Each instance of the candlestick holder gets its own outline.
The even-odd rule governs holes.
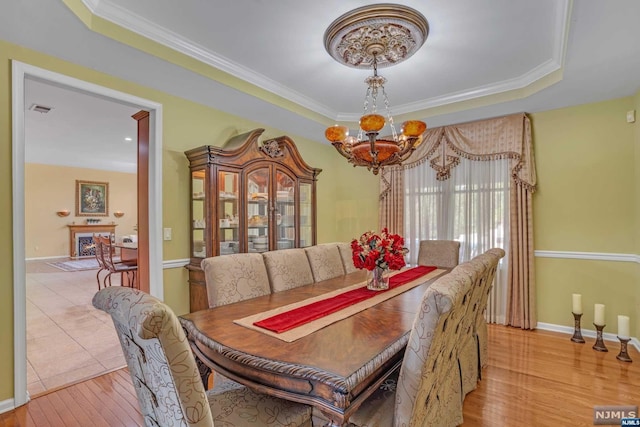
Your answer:
[[[585,341],[581,333],[581,327],[580,323],[582,315],[582,313],[578,314],[576,313],[572,313],[574,317],[574,333],[571,339],[571,341],[578,343],[585,343]]]
[[[627,351],[627,345],[630,340],[631,339],[626,339],[618,337],[621,343],[620,351],[618,355],[616,357],[617,359],[626,362],[632,362],[632,360],[629,355]]]
[[[594,322],[594,326],[596,327],[597,334],[596,341],[592,348],[597,351],[605,352],[609,351],[608,350],[605,345],[603,339],[603,330],[606,325],[596,325]]]

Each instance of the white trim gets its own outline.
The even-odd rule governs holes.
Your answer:
[[[536,328],[542,330],[563,333],[569,335],[573,335],[575,329],[571,326],[558,325],[554,324],[538,322]],[[596,331],[588,329],[581,329],[582,337],[595,339],[596,335]],[[604,332],[603,335],[603,339],[609,341],[619,342],[616,334]],[[635,347],[640,352],[640,341],[635,337],[631,337],[629,344]]]
[[[163,263],[163,268],[165,269],[182,268],[186,266],[190,263],[190,259],[178,259],[176,260],[165,260]]]
[[[582,252],[566,251],[553,251],[537,250],[534,251],[535,257],[550,258],[575,259],[588,260],[618,261],[621,262],[633,262],[640,263],[640,255],[635,254],[613,253]]]
[[[91,13],[124,28],[227,73],[315,112],[338,121],[357,121],[359,117],[351,113],[338,112],[286,86],[216,53],[202,46],[116,4],[109,0],[81,0]],[[554,34],[554,43],[550,59],[520,76],[486,85],[413,103],[394,106],[394,113],[402,114],[465,101],[481,97],[522,89],[560,69],[564,66],[570,27],[570,20],[573,0],[558,0]]]
[[[162,269],[167,269],[180,268],[184,267],[190,263],[190,259],[186,259],[164,260],[162,262]],[[26,261],[43,261],[61,259],[67,259],[70,257],[68,256],[54,256],[50,257],[30,258],[26,259]]]
[[[15,409],[16,407],[14,403],[14,399],[7,399],[3,401],[0,401],[0,414],[10,411]]]
[[[29,77],[93,94],[149,111],[150,115],[149,156],[149,259],[150,293],[163,300],[162,253],[163,246],[162,231],[162,105],[148,100],[17,61],[12,60],[12,181],[13,197],[12,204],[13,226],[13,270],[14,308],[14,403],[16,407],[25,404],[29,399],[26,384],[26,298],[25,283],[26,271],[25,267],[24,176],[25,163],[24,100],[24,80]]]

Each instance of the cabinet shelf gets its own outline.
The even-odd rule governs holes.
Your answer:
[[[203,146],[186,151],[191,175],[191,215],[190,240],[191,260],[189,265],[190,311],[208,308],[204,274],[199,266],[203,258],[245,252],[265,252],[270,250],[301,247],[316,244],[316,216],[315,195],[317,178],[321,170],[309,166],[301,157],[293,140],[285,136],[262,142],[257,141],[264,130],[257,129],[233,138],[220,146]],[[240,218],[240,224],[229,224],[221,227],[221,219]],[[301,218],[305,221],[304,227],[295,220]],[[256,249],[254,238],[261,237]]]

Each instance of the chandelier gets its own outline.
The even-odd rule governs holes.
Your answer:
[[[422,14],[408,7],[394,4],[378,4],[359,8],[346,13],[335,20],[326,31],[324,37],[325,47],[331,56],[339,62],[350,67],[373,69],[373,75],[364,80],[367,85],[363,115],[360,119],[358,137],[350,136],[348,126],[337,125],[327,128],[325,136],[342,156],[355,166],[364,166],[376,175],[383,166],[400,164],[409,157],[421,140],[427,125],[422,121],[412,120],[404,122],[399,136],[396,131],[387,94],[384,88],[385,78],[377,73],[378,68],[394,65],[408,58],[422,46],[428,34],[428,23]],[[381,92],[387,118],[378,113],[377,101]],[[389,137],[379,138],[379,133],[385,125],[387,121],[392,132]]]

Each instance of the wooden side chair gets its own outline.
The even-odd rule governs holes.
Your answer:
[[[94,255],[98,264],[99,268],[96,274],[96,278],[98,286],[98,292],[102,287],[106,287],[106,283],[104,281],[104,277],[101,281],[100,274],[108,270],[104,261],[104,258],[102,253],[101,236],[94,233],[92,237],[92,243],[94,250]]]
[[[311,410],[309,406],[284,400],[258,393],[236,383],[228,383],[205,391],[194,357],[180,322],[171,309],[159,300],[137,289],[118,287],[109,287],[97,292],[93,299],[93,306],[110,314],[114,323],[135,389],[142,414],[146,426],[186,426],[190,427],[235,426],[311,426]]]
[[[123,262],[114,257],[114,249],[112,243],[111,238],[107,236],[97,236],[100,243],[103,260],[108,273],[104,279],[104,286],[111,286],[111,276],[114,274],[120,274],[121,282],[121,286],[137,287],[137,260],[134,262]]]
[[[424,240],[420,242],[417,264],[425,266],[434,266],[444,268],[454,268],[459,262],[460,242],[449,240]]]

